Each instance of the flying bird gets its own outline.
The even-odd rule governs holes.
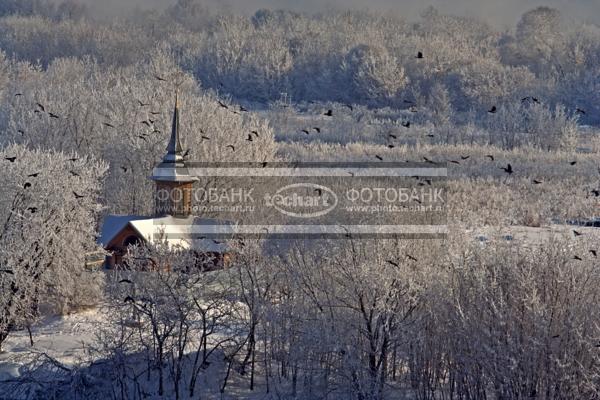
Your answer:
[[[112,124],[105,122],[104,121],[103,125],[111,128],[115,128]]]
[[[394,139],[397,139],[397,136],[393,134],[389,134],[389,138],[390,137]]]
[[[61,118],[57,115],[50,112],[50,113],[47,114],[51,117],[50,118],[58,119]]]
[[[5,160],[10,161],[8,162],[14,163],[17,158],[18,157],[5,157]]]
[[[456,160],[451,160],[448,162],[455,164],[460,165],[460,162]]]
[[[486,155],[486,157],[490,159],[492,161],[494,161],[494,156],[492,155]]]
[[[577,113],[584,115],[586,114],[586,111],[580,108],[577,108],[576,110],[576,114]]]
[[[323,114],[324,115],[329,117],[333,116],[333,112],[330,108],[328,111]]]
[[[572,166],[576,165],[577,163],[577,161],[571,161],[569,164]]]
[[[243,112],[247,112],[248,110],[242,106],[240,106],[240,111]]]
[[[390,260],[386,260],[386,262],[396,267],[399,267],[399,264],[395,262]]]
[[[24,95],[21,93],[15,93],[14,96],[16,97]]]
[[[543,183],[544,182],[534,179],[532,180],[534,181],[532,181],[534,185],[538,185]]]
[[[462,161],[467,160],[471,157],[469,156],[462,156],[460,157]]]
[[[418,259],[414,257],[409,254],[406,254],[406,257],[411,260],[416,262],[417,260],[418,262]]]
[[[235,147],[232,145],[228,145],[225,147],[230,148],[231,148],[232,151],[235,151]]]
[[[151,104],[149,103],[143,103],[142,101],[138,100],[137,100],[141,108],[142,107],[148,106]]]
[[[381,161],[383,161],[383,158],[381,156],[377,155],[375,155],[375,159],[376,158]]]
[[[576,255],[572,258],[575,260],[582,261],[582,258]]]
[[[28,177],[38,177],[39,173],[38,171],[37,173],[33,173],[28,175]]]
[[[124,283],[133,284],[133,282],[131,280],[127,279],[122,279],[118,282],[120,283]]]
[[[423,160],[427,163],[434,164],[436,163],[430,159],[426,158],[428,157],[423,156]]]
[[[308,130],[304,129],[302,129],[301,132],[303,132],[307,135],[311,134],[310,133]]]
[[[254,130],[250,132],[255,135],[257,137],[259,137],[259,135],[258,131]]]
[[[416,56],[417,59],[423,59],[424,57],[424,55],[422,51],[418,51],[417,55]]]
[[[38,103],[35,104],[40,108],[40,110],[43,112],[45,112],[45,108],[42,104]]]
[[[396,147],[392,144],[389,144],[387,147],[390,149],[392,149]]]
[[[246,140],[252,142],[253,140],[253,138],[251,134],[248,134],[248,136]]]
[[[590,249],[589,251],[596,259],[597,255],[597,251],[593,249]]]
[[[489,110],[488,109],[488,113],[489,113],[493,114],[497,112],[497,108],[498,107],[494,106]]]
[[[23,185],[24,190],[25,189],[27,189],[31,187],[32,185],[31,183],[27,182]]]
[[[200,137],[204,140],[209,140],[211,139],[207,136],[204,136],[204,135]]]
[[[72,192],[76,199],[81,199],[86,197],[84,195],[80,195],[74,191]]]
[[[573,230],[574,236],[577,237],[584,235],[582,233],[575,230]]]
[[[37,212],[38,208],[36,207],[30,207],[26,209],[28,210],[33,214]]]
[[[73,171],[68,171],[74,176],[79,176],[79,174]]]
[[[230,109],[229,108],[227,105],[220,101],[217,101],[220,106],[221,107],[226,109]]]
[[[160,81],[165,81],[167,80],[157,75],[155,75],[155,78]]]
[[[320,131],[322,130],[318,127],[313,127],[312,129],[316,131],[318,133],[322,132]]]
[[[402,122],[401,125],[406,128],[410,128],[411,124],[410,121],[405,121],[407,122]]]
[[[151,125],[149,121],[141,121],[140,123],[147,125],[149,127],[151,127]]]
[[[508,166],[506,167],[500,167],[500,169],[504,170],[507,174],[511,175],[514,172],[510,163],[506,165]]]

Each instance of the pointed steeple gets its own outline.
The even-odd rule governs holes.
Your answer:
[[[183,161],[182,148],[180,140],[179,131],[179,112],[178,93],[176,93],[175,102],[175,106],[173,115],[172,126],[172,130],[170,139],[169,143],[167,147],[167,153],[163,160],[166,162],[176,162]]]
[[[166,149],[167,152],[163,158],[162,162],[154,168],[151,179],[157,181],[182,182],[192,182],[198,179],[190,175],[184,157],[180,139],[179,124],[179,109],[178,94],[176,94],[175,100],[175,104],[172,123],[172,130],[169,142]]]

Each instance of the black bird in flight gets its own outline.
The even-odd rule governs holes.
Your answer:
[[[402,122],[401,125],[406,128],[410,128],[411,124],[410,121],[405,121],[407,122]]]
[[[33,214],[37,212],[38,208],[36,207],[30,207],[26,209],[28,210]]]
[[[577,163],[577,161],[571,161],[569,164],[572,166],[576,165]]]
[[[247,112],[248,110],[242,106],[240,106],[240,111],[243,112]]]
[[[132,303],[136,301],[132,298],[134,297],[128,296],[124,299],[124,303],[131,302],[132,302]]]
[[[392,144],[389,144],[387,147],[390,149],[392,149],[396,147]]]
[[[422,51],[418,51],[417,55],[416,56],[417,59],[423,59],[424,57],[424,55]]]
[[[533,184],[536,185],[542,184],[544,182],[534,179],[533,180]]]
[[[58,119],[60,118],[59,116],[55,114],[50,112],[50,113],[47,114],[51,117],[50,118]]]
[[[462,161],[467,160],[471,157],[469,156],[462,156],[460,157]]]
[[[451,160],[448,162],[455,164],[460,165],[460,162],[456,160]]]
[[[233,150],[231,151],[235,151],[235,147],[232,145],[228,145],[225,147],[230,148]]]
[[[80,195],[74,191],[72,192],[76,199],[81,199],[86,197],[82,195]]]
[[[383,161],[383,158],[381,156],[377,155],[375,155],[375,159],[376,158],[381,161]]]
[[[574,236],[576,237],[584,235],[582,233],[575,230],[573,230]]]
[[[33,173],[28,175],[28,177],[38,177],[39,173],[38,171],[37,173]]]
[[[31,183],[27,182],[23,185],[24,189],[27,189],[31,187],[32,185]]]
[[[494,156],[492,155],[486,155],[486,157],[490,159],[492,161],[494,161]]]
[[[597,255],[597,251],[593,249],[590,249],[589,251],[596,259]]]
[[[8,162],[14,163],[17,158],[18,157],[5,157],[5,160],[10,161]]]
[[[220,101],[218,101],[218,103],[220,106],[221,107],[226,109],[230,108],[228,106]]]
[[[68,159],[68,161],[75,162],[79,160],[79,158],[72,158]]]
[[[128,170],[128,168],[124,166],[119,167],[125,172],[129,171]]]
[[[397,139],[397,136],[393,134],[389,134],[389,138],[390,137],[394,139]]]
[[[575,260],[582,261],[582,257],[581,259],[580,257],[576,255],[572,258]]]
[[[157,75],[155,75],[155,78],[160,81],[165,81],[167,80]]]
[[[21,96],[24,94],[20,93],[15,93],[14,97],[15,96],[16,97]]]
[[[103,125],[111,128],[115,128],[112,124],[105,122],[104,121]]]
[[[577,113],[584,115],[586,114],[586,111],[580,108],[577,108],[576,110],[576,114]]]
[[[138,100],[137,100],[141,108],[142,107],[148,106],[151,104],[149,103],[143,103],[142,101]]]
[[[307,135],[311,134],[310,133],[308,130],[304,129],[302,129],[301,132],[303,132]]]
[[[200,137],[204,140],[209,140],[211,139],[207,136],[204,136],[204,135]]]
[[[426,137],[433,138],[436,136],[433,134],[427,134]]]
[[[68,171],[74,176],[79,176],[79,174],[73,171]]]
[[[488,113],[489,113],[493,114],[497,112],[497,108],[498,107],[494,106],[489,110],[488,109]]]
[[[39,107],[42,112],[45,112],[45,108],[42,104],[38,103],[36,103],[38,107]]]
[[[414,257],[409,254],[406,254],[406,257],[411,260],[416,262],[417,260],[418,262],[418,259]]]
[[[259,135],[258,131],[254,130],[250,132],[255,135],[257,137],[259,137]]]
[[[118,282],[120,283],[124,283],[133,284],[133,282],[131,280],[127,279],[122,279]]]
[[[324,115],[329,117],[333,116],[333,112],[330,108],[328,111],[323,114]]]
[[[162,113],[159,112],[150,112],[151,115],[158,115]]]
[[[390,260],[386,260],[386,262],[396,267],[399,267],[399,264],[395,262]]]
[[[312,129],[316,131],[318,133],[322,132],[320,131],[322,130],[318,127],[313,127]]]
[[[436,163],[430,159],[426,158],[428,157],[423,156],[423,160],[427,163],[434,164]]]
[[[504,170],[507,174],[511,175],[514,172],[510,163],[506,165],[508,166],[506,167],[501,167],[500,169]]]
[[[149,127],[151,127],[151,125],[149,121],[141,121],[141,123],[147,125]]]
[[[251,134],[248,134],[248,136],[246,140],[252,142],[253,140],[253,138]]]

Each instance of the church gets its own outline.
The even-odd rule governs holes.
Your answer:
[[[170,247],[188,249],[194,251],[199,259],[204,260],[206,265],[201,266],[206,269],[220,269],[227,263],[229,256],[226,244],[209,238],[198,236],[198,232],[206,232],[206,227],[218,227],[227,226],[226,222],[200,218],[193,215],[192,189],[198,179],[190,174],[183,152],[180,140],[178,102],[176,98],[170,139],[162,162],[155,167],[150,178],[155,182],[155,207],[153,216],[109,215],[104,219],[99,239],[99,243],[107,253],[105,267],[114,268],[119,266],[130,245],[151,243],[165,240]]]

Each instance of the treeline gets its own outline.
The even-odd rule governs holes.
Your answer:
[[[443,15],[432,8],[425,11],[418,23],[409,22],[398,16],[355,11],[322,13],[313,15],[277,10],[260,10],[250,17],[224,13],[213,13],[194,0],[181,0],[164,11],[143,11],[118,19],[100,22],[85,17],[84,8],[79,13],[75,3],[65,3],[55,9],[72,10],[59,19],[38,10],[37,2],[25,2],[21,8],[11,1],[0,2],[0,15],[8,15],[0,20],[0,46],[9,56],[47,66],[54,58],[91,56],[103,64],[124,66],[152,57],[157,48],[167,51],[181,68],[193,74],[202,85],[243,100],[270,102],[280,99],[283,92],[294,101],[333,101],[399,108],[435,106],[440,96],[451,105],[450,110],[463,116],[471,110],[483,114],[492,107],[523,101],[548,104],[551,109],[560,103],[573,113],[579,108],[581,121],[597,122],[600,66],[600,29],[596,26],[568,20],[553,8],[541,7],[525,13],[512,31],[501,32],[476,19]]]

